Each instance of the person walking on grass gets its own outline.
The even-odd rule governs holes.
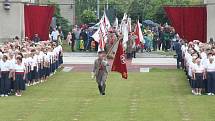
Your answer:
[[[93,79],[96,78],[96,81],[98,85],[98,90],[99,88],[100,95],[105,95],[106,84],[105,84],[108,74],[108,67],[109,65],[107,60],[106,57],[105,51],[102,51],[98,52],[98,59],[95,60],[93,68],[92,77]]]

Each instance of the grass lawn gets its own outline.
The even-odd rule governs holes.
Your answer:
[[[151,53],[163,55],[168,56],[172,56],[172,58],[175,54],[176,55],[175,51],[166,51],[168,52],[162,51],[152,51]]]
[[[71,48],[68,44],[66,40],[62,40],[62,45],[64,52],[72,52]]]
[[[191,95],[189,86],[182,71],[174,70],[164,70],[154,69],[149,73],[129,73],[129,79],[125,80],[121,79],[120,75],[112,72],[109,76],[107,84],[107,96],[98,96],[97,87],[95,81],[90,79],[90,73],[64,72],[59,72],[54,76],[53,76],[45,83],[29,88],[24,93],[22,97],[15,97],[15,96],[0,98],[0,121],[184,121],[215,121],[215,97],[203,96],[195,96]]]

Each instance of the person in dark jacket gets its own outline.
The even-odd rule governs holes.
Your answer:
[[[181,44],[179,41],[180,40],[176,40],[175,46],[174,47],[176,52],[177,58],[177,69],[180,69],[180,63],[182,59],[182,55]]]
[[[37,43],[41,41],[41,40],[38,34],[36,33],[32,40],[33,40],[33,42]]]

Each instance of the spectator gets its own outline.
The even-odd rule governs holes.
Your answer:
[[[54,42],[58,43],[58,36],[60,35],[58,31],[58,29],[57,31],[55,27],[51,34],[52,40]]]
[[[179,43],[179,40],[176,40],[175,46],[175,50],[177,55],[177,69],[180,69],[181,65],[180,64],[182,61],[182,56],[181,43]]]
[[[36,33],[33,38],[32,41],[36,43],[40,42],[41,40],[37,33]]]

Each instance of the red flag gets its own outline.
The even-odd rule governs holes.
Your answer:
[[[113,63],[111,71],[113,71],[118,72],[122,74],[122,78],[127,79],[128,77],[126,62],[125,55],[123,49],[122,42],[120,41],[118,45],[118,49],[117,49],[115,57]]]
[[[139,21],[138,19],[136,26],[135,27],[135,35],[137,36],[136,41],[135,40],[136,45],[140,45],[141,41],[143,44],[144,39],[143,41],[143,36],[142,32]]]

